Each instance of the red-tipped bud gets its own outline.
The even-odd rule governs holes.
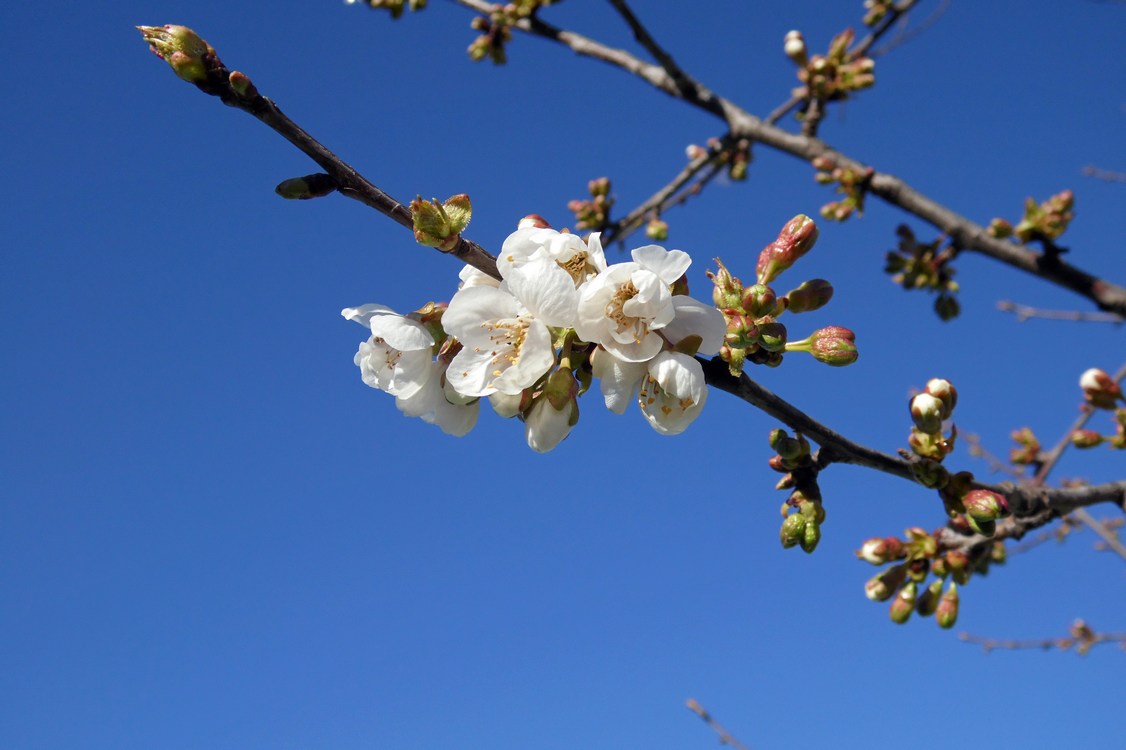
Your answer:
[[[813,220],[805,215],[798,215],[784,226],[778,237],[761,252],[756,269],[759,284],[768,284],[789,268],[812,248],[818,238],[818,230]]]
[[[946,592],[942,596],[939,602],[935,613],[936,619],[940,627],[947,629],[952,628],[957,621],[959,600],[956,584],[952,582]]]
[[[980,522],[985,521],[993,521],[1010,516],[1010,510],[1006,499],[998,493],[982,489],[971,490],[962,500],[967,514],[972,519]]]
[[[795,313],[799,313],[816,310],[826,305],[833,296],[833,288],[829,281],[821,279],[814,279],[802,283],[798,288],[791,291],[785,295],[787,310]]]
[[[876,566],[900,558],[903,546],[899,539],[892,537],[885,538],[875,538],[865,541],[862,546],[856,553],[857,557]]]
[[[858,352],[855,342],[855,334],[849,329],[838,326],[830,326],[816,331],[809,337],[810,353],[820,362],[833,366],[846,366],[855,362],[858,357]]]
[[[755,284],[745,289],[741,301],[742,308],[752,318],[760,318],[773,314],[777,303],[775,292],[768,286],[761,284]]]
[[[915,581],[911,580],[906,583],[899,592],[893,601],[889,610],[890,619],[897,624],[905,624],[914,610],[917,598],[917,585]]]
[[[1114,409],[1118,400],[1123,397],[1120,386],[1103,370],[1096,368],[1090,368],[1082,374],[1079,382],[1087,402],[1096,408],[1105,409]]]

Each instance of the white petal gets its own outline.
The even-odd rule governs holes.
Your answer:
[[[517,299],[504,290],[485,286],[472,286],[458,291],[451,300],[448,308],[441,319],[445,330],[465,343],[488,338],[488,332],[482,329],[482,324],[488,321],[518,317],[522,311]]]
[[[495,365],[491,386],[500,392],[515,395],[532,385],[555,364],[555,356],[550,333],[542,323],[536,320],[530,320],[515,361],[497,376]]]
[[[390,346],[404,352],[431,348],[434,343],[433,336],[427,328],[417,321],[396,315],[373,315],[370,321],[370,327],[374,336],[381,338]]]
[[[540,397],[531,408],[525,420],[525,434],[527,443],[535,452],[545,453],[551,450],[566,438],[572,429],[571,420],[578,405],[572,400],[568,402],[564,410],[557,410],[546,397]]]
[[[716,355],[722,346],[726,330],[726,322],[722,313],[716,308],[684,295],[677,295],[672,298],[675,315],[674,319],[660,331],[674,345],[691,335],[701,336],[702,340],[698,353],[705,356]]]
[[[397,315],[394,310],[385,306],[377,304],[366,304],[358,307],[345,308],[341,311],[341,315],[347,319],[356,322],[365,327],[369,327],[371,318],[377,314],[390,314]]]
[[[695,358],[676,352],[663,352],[649,363],[648,373],[639,395],[639,403],[645,416],[656,431],[662,434],[670,435],[682,433],[698,415],[706,402],[708,393],[701,365]]]
[[[488,286],[495,287],[499,286],[499,281],[493,277],[471,266],[465,265],[459,273],[460,283],[458,289],[474,286]]]
[[[579,294],[572,279],[556,262],[546,257],[540,257],[528,261],[523,265],[510,269],[505,279],[512,294],[524,305],[533,316],[549,326],[569,328],[575,326]]]
[[[661,278],[665,284],[670,285],[683,276],[692,262],[688,254],[679,250],[668,251],[656,245],[647,245],[631,251],[631,257]]]
[[[617,414],[622,414],[637,395],[639,386],[647,370],[647,363],[625,361],[602,349],[596,349],[592,357],[593,375],[599,379],[600,389],[608,409]]]

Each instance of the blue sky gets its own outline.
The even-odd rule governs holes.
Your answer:
[[[941,524],[942,509],[932,494],[872,472],[836,466],[821,479],[828,517],[816,555],[781,549],[767,435],[776,423],[719,392],[682,437],[658,437],[634,410],[618,418],[587,397],[576,432],[551,455],[527,450],[520,425],[488,415],[461,441],[397,413],[392,400],[362,385],[351,359],[363,331],[337,315],[341,307],[377,301],[404,311],[453,294],[458,264],[414,244],[406,231],[350,200],[281,201],[272,186],[314,166],[261,124],[180,82],[144,48],[134,24],[191,25],[298,122],[394,197],[472,195],[471,238],[494,250],[527,212],[567,225],[566,205],[595,176],[610,175],[620,208],[633,207],[682,168],[684,146],[722,133],[719,124],[621,73],[539,40],[517,37],[506,68],[468,62],[469,14],[444,2],[400,21],[338,2],[124,2],[66,7],[16,3],[0,10],[9,73],[0,84],[5,249],[0,301],[2,443],[0,454],[0,745],[12,748],[709,748],[716,740],[682,705],[694,696],[753,748],[856,747],[891,741],[944,748],[952,737],[1024,749],[1103,744],[1126,729],[1120,709],[1122,652],[984,654],[924,621],[897,628],[861,591],[873,569],[851,555],[864,538]],[[931,30],[878,61],[876,87],[829,115],[821,136],[847,153],[896,175],[978,221],[1018,216],[1024,198],[1075,189],[1078,217],[1063,239],[1078,266],[1126,283],[1124,186],[1082,177],[1084,164],[1123,171],[1122,5],[1077,1],[955,4]],[[1075,418],[1080,372],[1123,363],[1121,328],[1036,321],[1020,324],[993,309],[998,298],[1052,308],[1089,309],[1082,299],[978,257],[958,261],[963,317],[941,325],[925,296],[902,292],[880,272],[899,221],[926,238],[934,232],[875,202],[861,221],[823,226],[819,245],[785,279],[830,278],[837,295],[807,326],[842,324],[856,330],[862,358],[844,371],[792,356],[780,369],[753,373],[763,384],[852,438],[890,453],[907,442],[906,394],[938,375],[959,387],[958,426],[1004,454],[1010,430],[1027,424],[1051,444]],[[798,27],[815,50],[861,15],[860,3],[670,3],[636,4],[685,69],[754,112],[768,113],[795,85],[781,38]],[[1093,550],[1089,533],[1027,554],[964,589],[958,629],[1005,638],[1061,635],[1075,616],[1106,630],[1126,630],[1122,560]],[[747,183],[717,186],[670,216],[670,245],[691,252],[694,292],[707,297],[704,269],[717,254],[739,274],[794,213],[814,213],[831,195],[794,159],[758,149]],[[544,14],[551,21],[633,50],[628,32],[605,3],[571,0]],[[1056,478],[1121,479],[1120,455],[1069,453]],[[988,474],[960,448],[949,464]]]

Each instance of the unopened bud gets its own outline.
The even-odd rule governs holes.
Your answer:
[[[1070,436],[1070,440],[1073,445],[1078,448],[1089,448],[1097,446],[1103,442],[1104,438],[1098,432],[1088,429],[1081,429],[1072,431]]]
[[[460,240],[460,234],[470,222],[472,212],[469,197],[463,193],[451,197],[441,204],[436,199],[426,202],[419,197],[410,204],[416,241],[425,246],[438,248],[447,252],[453,250]]]
[[[951,582],[950,586],[942,596],[939,602],[935,613],[936,619],[940,627],[947,629],[952,628],[957,621],[959,600],[956,583]]]
[[[741,302],[743,310],[753,318],[760,318],[773,314],[777,301],[774,291],[768,286],[761,284],[754,284],[744,290]]]
[[[800,66],[804,66],[807,61],[807,51],[804,39],[800,31],[792,30],[786,34],[784,41],[784,51],[787,57],[788,57]]]
[[[928,617],[932,615],[936,612],[940,599],[942,591],[942,581],[936,580],[929,585],[919,597],[916,603],[916,610],[920,616]]]
[[[214,49],[191,29],[181,25],[166,25],[161,27],[149,26],[140,26],[136,27],[155,54],[166,61],[177,75],[185,81],[198,84],[206,82],[208,75],[208,56],[214,57]]]
[[[924,392],[940,400],[942,404],[942,418],[947,419],[951,416],[957,401],[957,392],[953,385],[947,380],[939,378],[933,378],[927,382]]]
[[[893,596],[905,579],[906,571],[906,565],[897,565],[869,579],[865,585],[865,594],[871,601],[885,601]]]
[[[915,581],[911,580],[906,583],[899,592],[893,601],[889,610],[890,619],[897,624],[902,624],[907,622],[915,607],[917,596],[917,585]]]
[[[816,331],[809,338],[810,352],[817,361],[833,366],[846,366],[855,362],[858,357],[858,352],[855,342],[855,334],[849,329],[838,326],[830,326]]]
[[[881,565],[898,558],[902,550],[902,543],[895,536],[885,538],[875,538],[865,541],[856,553],[857,557],[875,565]]]
[[[758,341],[761,347],[769,352],[778,352],[786,350],[787,331],[783,324],[776,322],[766,322],[757,326],[758,334]]]
[[[337,182],[328,174],[316,173],[300,177],[288,179],[278,184],[274,190],[282,198],[304,200],[325,196],[337,189]]]
[[[758,283],[768,284],[789,268],[812,248],[818,238],[818,230],[814,221],[806,215],[798,215],[785,225],[776,239],[761,252],[756,268]]]
[[[971,519],[981,522],[986,521],[993,521],[1010,515],[1010,510],[1006,499],[998,493],[989,490],[978,489],[970,491],[962,500],[967,514]]]
[[[1114,409],[1118,400],[1123,397],[1120,386],[1103,370],[1096,368],[1090,368],[1082,374],[1079,382],[1087,402],[1096,408],[1105,409]]]
[[[933,435],[941,432],[943,417],[943,404],[940,399],[928,393],[922,393],[913,397],[910,402],[910,413],[917,428],[924,433]]]
[[[743,285],[736,277],[732,276],[719,258],[714,258],[718,269],[714,272],[709,271],[708,275],[714,284],[713,293],[713,301],[716,307],[722,310],[739,310],[743,303]]]
[[[541,216],[537,214],[530,214],[519,220],[517,229],[542,228],[550,228],[550,224]]]
[[[784,548],[790,548],[804,542],[805,531],[808,521],[801,513],[796,513],[787,516],[781,527],[780,534],[781,543]]]
[[[645,233],[648,238],[655,241],[664,241],[668,239],[668,223],[654,216],[646,225]]]
[[[813,279],[803,283],[797,288],[785,294],[787,310],[795,313],[799,313],[816,310],[826,305],[833,296],[833,288],[829,281],[821,279]]]

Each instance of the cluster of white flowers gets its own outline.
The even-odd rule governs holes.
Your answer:
[[[453,435],[465,435],[476,423],[480,399],[486,396],[498,414],[523,418],[528,445],[541,453],[552,449],[568,435],[578,418],[577,398],[593,376],[598,378],[606,407],[621,414],[635,397],[651,427],[663,434],[681,433],[699,414],[708,396],[703,370],[692,354],[717,355],[727,326],[720,310],[672,290],[692,262],[686,253],[650,245],[632,250],[632,261],[607,265],[597,232],[587,239],[546,228],[537,217],[529,217],[504,241],[497,263],[502,282],[467,266],[461,274],[462,284],[445,309],[433,305],[406,317],[378,304],[344,309],[341,315],[370,329],[371,335],[354,357],[364,383],[395,396],[398,407],[408,416],[418,416]]]

